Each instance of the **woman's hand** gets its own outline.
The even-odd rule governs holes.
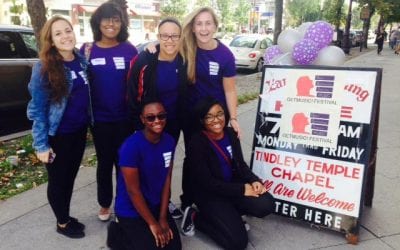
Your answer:
[[[167,238],[166,240],[166,235],[167,235],[159,224],[158,223],[156,224],[149,225],[150,230],[152,233],[154,237],[156,242],[156,246],[159,247],[163,248],[168,242]]]
[[[151,53],[152,54],[156,53],[157,51],[156,44],[157,46],[158,42],[152,42],[148,44],[145,48],[145,50]]]
[[[166,232],[167,236],[167,243],[165,244],[168,244],[171,239],[172,241],[173,237],[173,233],[169,226],[168,221],[165,219],[160,219],[159,223],[165,234]]]
[[[36,152],[36,155],[39,160],[44,163],[49,163],[49,158],[50,154],[54,153],[53,152],[51,148],[49,150],[42,152]]]
[[[251,184],[251,185],[253,189],[256,193],[260,195],[266,193],[264,192],[268,192],[267,191],[263,184],[258,181],[256,181]]]
[[[239,139],[241,138],[241,130],[238,122],[236,118],[231,118],[230,120],[230,124],[231,126],[237,134]]]
[[[259,197],[259,195],[253,188],[250,184],[247,183],[243,185],[245,185],[245,191],[244,196],[245,196]]]

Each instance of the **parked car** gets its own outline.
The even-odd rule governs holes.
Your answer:
[[[26,107],[30,97],[27,87],[31,76],[32,67],[38,60],[38,52],[36,40],[32,29],[27,27],[11,25],[0,25],[0,137],[11,133],[18,132],[31,128],[31,124],[26,117]]]
[[[147,40],[149,41],[145,41],[136,45],[135,46],[138,51],[138,53],[140,53],[151,43],[158,43],[158,40]]]
[[[355,31],[350,31],[349,37],[352,48],[353,47],[361,46],[360,45],[363,38],[362,35],[363,34],[362,31],[357,30]]]
[[[250,69],[254,70],[258,72],[261,71],[264,64],[264,55],[265,49],[269,47],[273,44],[272,40],[265,35],[255,34],[244,34],[235,36],[229,45],[230,50],[231,50],[235,57],[235,62],[236,68],[241,69]]]

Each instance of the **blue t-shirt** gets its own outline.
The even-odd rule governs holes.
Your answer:
[[[212,50],[205,50],[198,47],[196,55],[196,79],[194,85],[190,85],[188,89],[189,95],[189,104],[192,109],[199,100],[207,96],[211,96],[217,99],[226,108],[226,99],[223,87],[223,77],[232,77],[236,75],[235,61],[234,56],[230,50],[223,44],[218,41],[218,47]]]
[[[168,116],[168,120],[176,119],[177,115],[177,106],[179,87],[178,79],[178,75],[177,58],[171,62],[167,61],[158,61],[157,70],[157,93],[160,99],[166,110]]]
[[[217,155],[218,157],[222,173],[225,181],[229,182],[232,178],[232,168],[231,164],[229,164],[221,153],[214,144],[210,142],[210,144],[213,149]],[[228,137],[226,133],[222,139],[218,140],[214,140],[219,147],[227,158],[232,161],[232,147]]]
[[[89,114],[88,110],[89,106],[89,89],[88,80],[86,75],[77,57],[73,61],[69,62],[64,62],[65,66],[70,69],[70,76],[72,80],[72,88],[70,93],[68,97],[67,105],[64,112],[59,126],[57,130],[57,134],[61,134],[72,133],[77,131],[88,125],[89,119]]]
[[[154,211],[159,204],[160,206],[162,193],[169,170],[173,161],[175,146],[175,141],[169,134],[163,133],[159,142],[155,144],[148,141],[145,137],[143,131],[137,131],[126,140],[120,149],[119,154],[119,167],[137,168],[139,172],[140,184],[140,188],[146,202],[150,210]],[[127,191],[125,182],[121,172],[118,176],[115,203],[115,211],[117,216],[135,218],[140,217],[131,200]]]
[[[109,48],[102,48],[93,43],[91,50],[89,63],[90,62],[89,68],[92,93],[92,101],[94,117],[94,121],[109,122],[121,121],[127,118],[127,103],[126,99],[127,93],[127,76],[129,69],[130,60],[138,53],[136,49],[130,42],[123,42],[116,46]],[[81,53],[84,54],[84,46],[82,46]]]

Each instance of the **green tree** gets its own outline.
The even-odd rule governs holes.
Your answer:
[[[20,16],[22,13],[24,9],[24,5],[22,4],[16,4],[16,0],[12,0],[12,6],[10,6],[9,11],[14,15],[11,18],[12,23],[16,25],[20,25],[21,23]]]
[[[234,15],[236,21],[239,27],[247,26],[249,20],[251,7],[249,1],[245,0],[239,0],[238,3],[238,5],[235,10]]]
[[[320,4],[319,0],[293,0],[288,2],[288,6],[287,6],[289,14],[290,14],[289,24],[292,26],[299,26],[301,23],[306,22],[310,22],[318,20],[320,16]]]
[[[232,13],[231,8],[232,4],[231,0],[217,0],[217,4],[220,16],[220,24],[222,31],[226,31],[228,25],[229,26],[231,24],[232,20]]]
[[[323,4],[323,9],[322,14],[323,12],[323,19],[330,23],[334,25],[337,31],[340,28],[341,24],[345,24],[344,4],[344,0],[325,0]]]
[[[174,17],[181,21],[183,20],[184,16],[187,12],[187,1],[185,0],[169,0],[167,4],[161,7],[160,11],[162,15],[162,17],[171,16],[169,17]]]
[[[195,8],[206,7],[213,7],[213,5],[212,0],[196,0],[195,5],[194,4]]]

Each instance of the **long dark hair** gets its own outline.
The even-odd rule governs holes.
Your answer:
[[[117,36],[117,41],[120,42],[124,42],[128,39],[129,35],[128,30],[128,25],[127,20],[123,17],[122,10],[120,6],[112,2],[106,2],[99,6],[96,10],[91,17],[90,22],[91,28],[93,33],[93,37],[94,41],[100,41],[102,37],[102,33],[100,29],[100,23],[103,18],[111,18],[117,16],[121,19],[121,28],[119,33]]]

